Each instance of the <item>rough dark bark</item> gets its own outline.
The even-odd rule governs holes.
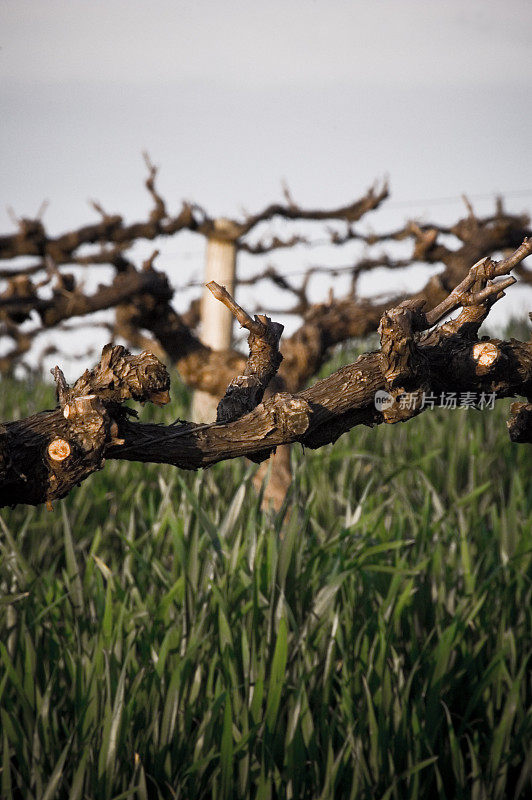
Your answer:
[[[35,262],[0,271],[0,277],[8,282],[0,298],[0,335],[12,338],[13,348],[0,358],[0,372],[8,372],[28,353],[39,335],[69,319],[86,316],[103,309],[116,307],[115,336],[174,363],[186,385],[221,397],[233,380],[239,381],[239,399],[246,383],[248,396],[241,409],[248,408],[255,378],[249,381],[245,358],[237,351],[214,352],[200,342],[194,331],[198,321],[197,302],[186,312],[178,314],[171,305],[172,292],[165,274],[153,269],[153,255],[139,272],[125,254],[134,241],[173,235],[185,229],[210,237],[216,228],[217,234],[235,242],[238,248],[254,254],[311,242],[301,234],[284,239],[272,237],[250,242],[249,237],[259,226],[275,217],[306,221],[342,221],[346,231],[328,231],[330,242],[336,246],[355,239],[368,246],[408,239],[413,242],[412,255],[398,259],[385,252],[377,257],[362,256],[350,269],[352,285],[347,297],[317,304],[310,302],[307,291],[311,277],[321,270],[334,275],[337,269],[314,267],[307,270],[299,286],[271,267],[242,283],[252,284],[267,279],[296,298],[296,304],[287,311],[302,317],[301,327],[281,345],[283,362],[268,391],[299,392],[319,370],[333,345],[376,331],[385,311],[400,304],[404,297],[396,296],[384,301],[362,299],[357,296],[357,280],[362,273],[377,268],[400,269],[415,262],[443,266],[412,299],[412,308],[433,307],[442,302],[467,273],[471,263],[495,251],[515,247],[529,231],[528,217],[506,213],[499,201],[495,214],[479,219],[467,201],[468,215],[451,227],[411,222],[399,229],[379,234],[362,234],[355,225],[366,213],[378,208],[388,195],[387,187],[372,189],[353,203],[329,209],[302,209],[285,189],[285,202],[272,204],[256,214],[225,221],[222,231],[201,206],[185,203],[178,215],[171,216],[155,185],[156,170],[147,158],[148,174],[146,185],[154,205],[146,220],[127,225],[119,215],[108,215],[98,203],[93,203],[101,221],[55,237],[50,236],[40,220],[20,220],[18,233],[0,238],[0,259],[37,258]],[[86,296],[82,285],[61,268],[70,264],[88,266],[110,263],[117,273],[111,285],[101,286],[95,294]],[[282,464],[275,465],[277,484],[282,473],[286,477],[289,460],[284,453]],[[519,264],[515,271],[524,282],[532,282],[531,271]],[[406,408],[387,411],[387,416],[408,416]],[[40,319],[37,327],[20,326],[32,316]],[[277,505],[282,493],[276,488]]]
[[[139,271],[133,269],[118,273],[109,286],[100,286],[94,295],[85,295],[68,275],[59,275],[52,289],[52,297],[39,297],[29,279],[25,282],[24,293],[19,285],[19,294],[13,295],[13,287],[11,283],[4,294],[0,296],[0,306],[13,321],[19,323],[29,318],[32,312],[36,312],[40,318],[43,327],[50,328],[57,326],[62,321],[78,316],[85,316],[101,310],[112,308],[135,296],[147,293],[157,298],[170,300],[173,293],[164,274],[153,269],[150,262],[146,262],[144,269]]]
[[[365,237],[368,243],[387,240],[411,238],[414,243],[412,257],[397,262],[387,259],[372,261],[365,259],[353,266],[352,271],[357,275],[382,263],[389,268],[401,268],[416,261],[432,264],[444,263],[444,272],[430,278],[427,284],[411,298],[432,308],[444,300],[452,290],[467,274],[472,264],[493,252],[517,247],[528,232],[528,218],[504,214],[500,208],[496,215],[480,219],[471,215],[449,229],[433,225],[423,227],[410,223],[403,229],[378,236]],[[283,359],[279,374],[287,391],[296,392],[303,388],[324,363],[331,347],[350,339],[365,336],[377,330],[384,311],[405,299],[401,296],[378,302],[352,295],[322,303],[310,303],[306,294],[306,277],[299,289],[290,287],[286,279],[271,268],[257,277],[266,278],[297,295],[299,304],[291,310],[302,316],[302,323],[298,330],[281,344]],[[168,303],[154,302],[144,295],[140,301],[120,309],[118,330],[127,338],[127,332],[145,328],[151,332],[174,363],[187,385],[221,396],[232,375],[242,370],[244,359],[236,351],[214,352],[204,346]],[[462,244],[456,250],[440,243],[438,239],[452,232]],[[521,266],[520,278],[526,280],[529,271]]]
[[[382,350],[359,357],[357,361],[298,394],[276,393],[241,417],[239,405],[224,407],[225,421],[207,425],[184,423],[167,427],[131,421],[119,402],[128,397],[164,402],[169,376],[153,355],[130,356],[123,348],[105,347],[100,364],[69,389],[59,369],[55,370],[60,408],[15,422],[5,423],[0,433],[0,505],[22,503],[35,504],[64,496],[77,483],[102,466],[105,458],[172,464],[185,469],[205,468],[219,461],[240,456],[263,460],[278,446],[295,442],[314,448],[333,441],[355,425],[403,421],[424,411],[423,405],[400,406],[406,394],[418,397],[422,389],[437,396],[441,392],[492,394],[497,398],[520,395],[532,401],[532,343],[477,338],[479,326],[513,279],[496,280],[532,252],[532,241],[525,240],[514,254],[500,263],[484,260],[472,268],[458,289],[432,311],[425,314],[417,303],[406,303],[384,314],[380,326]],[[389,391],[394,402],[383,412],[375,406],[377,391]],[[264,366],[252,344],[249,375],[263,374]],[[456,320],[433,327],[446,313],[457,307],[463,308]],[[267,340],[271,330],[266,322],[256,330],[251,319],[252,334]],[[269,341],[270,369],[275,373],[276,349]],[[259,393],[246,394],[246,403],[258,401]],[[524,413],[514,408],[514,418]]]
[[[532,443],[532,403],[521,403],[517,402],[512,404],[510,409],[511,416],[507,423],[508,428],[511,441],[517,443]]]
[[[107,345],[103,350],[100,362],[93,370],[85,372],[72,388],[68,387],[61,371],[57,366],[54,371],[59,405],[57,409],[40,413],[25,420],[5,424],[0,431],[0,505],[13,505],[18,503],[37,504],[65,496],[77,484],[93,472],[103,467],[108,447],[126,442],[119,435],[119,425],[131,412],[120,403],[129,398],[161,404],[168,402],[169,378],[165,367],[149,352],[132,357],[124,347]]]
[[[283,325],[271,321],[266,315],[256,315],[253,320],[234,300],[225,289],[213,281],[206,285],[215,297],[229,308],[241,326],[249,330],[249,356],[243,374],[232,379],[217,408],[217,422],[221,423],[239,418],[253,409],[261,402],[265,391],[277,372],[282,360],[279,350],[279,343],[283,330]]]
[[[127,338],[134,346],[149,347],[175,362],[186,384],[221,397],[230,379],[242,370],[243,358],[238,353],[212,354],[193,333],[198,316],[193,307],[186,313],[177,314],[170,304],[171,294],[165,274],[154,271],[151,258],[140,273],[124,254],[135,241],[173,235],[186,228],[209,237],[216,227],[216,220],[197,204],[185,204],[178,215],[169,215],[166,204],[155,187],[156,170],[147,158],[148,174],[146,185],[154,204],[146,220],[127,225],[119,215],[109,215],[96,203],[92,204],[101,217],[100,221],[52,238],[40,220],[21,219],[17,234],[0,237],[0,260],[36,257],[38,262],[3,270],[0,274],[8,283],[0,298],[0,335],[13,338],[14,346],[0,361],[3,372],[30,350],[35,337],[64,320],[125,303],[117,312],[116,334]],[[528,217],[506,214],[500,202],[494,215],[478,219],[468,203],[469,215],[450,227],[433,224],[420,225],[410,222],[400,229],[379,234],[363,234],[354,226],[365,214],[379,207],[388,195],[387,187],[372,189],[353,203],[329,209],[301,209],[285,189],[285,202],[272,204],[258,213],[227,221],[221,234],[249,252],[261,252],[309,241],[300,235],[284,241],[272,239],[250,244],[247,237],[261,225],[274,217],[306,221],[340,221],[346,224],[346,233],[328,232],[333,245],[357,239],[369,246],[407,239],[413,240],[413,252],[408,258],[396,259],[386,253],[377,258],[362,257],[350,270],[353,284],[349,296],[319,304],[310,303],[307,294],[308,282],[317,269],[310,268],[298,287],[271,267],[246,283],[267,279],[298,298],[291,312],[302,317],[302,325],[294,335],[282,343],[284,362],[279,373],[287,390],[294,392],[302,388],[322,365],[332,345],[376,330],[384,309],[405,299],[396,295],[385,303],[356,297],[357,276],[380,265],[394,270],[415,263],[444,264],[444,272],[431,278],[415,298],[435,307],[464,276],[472,263],[494,251],[516,247],[529,230]],[[82,265],[111,264],[118,273],[111,286],[102,286],[93,296],[86,296],[81,285],[60,269],[67,264]],[[21,332],[18,326],[33,313],[40,319],[39,327]],[[530,270],[519,267],[520,279],[530,281]],[[451,236],[460,243],[454,250],[449,243]],[[37,282],[32,277],[42,271],[46,276]],[[52,296],[47,296],[45,286],[52,287]],[[150,331],[155,338],[150,340],[145,331]]]
[[[102,245],[108,249],[103,255],[106,263],[112,263],[121,257],[123,250],[139,239],[152,240],[158,237],[172,236],[185,229],[208,237],[214,234],[218,237],[235,242],[243,249],[262,253],[283,247],[291,247],[294,243],[307,241],[302,237],[292,238],[286,241],[275,239],[255,245],[247,244],[243,239],[259,225],[276,217],[314,221],[339,220],[351,224],[359,220],[365,213],[378,207],[389,194],[386,184],[379,189],[371,187],[363,197],[345,205],[328,209],[304,209],[297,205],[288,194],[285,203],[273,203],[257,213],[248,215],[241,219],[229,219],[222,232],[216,224],[216,218],[209,216],[205,209],[195,203],[183,203],[178,215],[169,215],[164,201],[155,186],[157,170],[147,158],[148,174],[146,185],[154,204],[148,219],[127,225],[120,214],[107,214],[99,203],[93,202],[93,207],[102,218],[99,222],[83,226],[56,237],[51,237],[40,219],[19,219],[19,230],[15,234],[0,236],[0,261],[31,256],[42,259],[41,269],[47,256],[57,265],[68,264],[102,263],[102,251],[96,251],[88,260],[86,255],[79,255],[77,251],[85,245]],[[34,270],[34,264],[24,270],[27,274]]]

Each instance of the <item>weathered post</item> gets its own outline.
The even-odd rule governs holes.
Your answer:
[[[214,219],[213,232],[207,238],[204,283],[206,284],[213,280],[225,287],[230,294],[234,295],[237,250],[236,241],[231,236],[232,222],[224,218]],[[201,317],[200,338],[203,343],[215,350],[225,350],[231,348],[233,319],[231,312],[221,303],[217,301],[208,289],[204,287],[201,302]],[[197,422],[211,422],[215,420],[218,399],[207,393],[199,390],[194,393],[192,408],[192,419]]]

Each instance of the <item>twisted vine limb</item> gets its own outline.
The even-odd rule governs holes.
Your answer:
[[[483,260],[473,266],[461,285],[440,305],[426,313],[418,303],[404,303],[384,313],[380,324],[381,350],[364,356],[300,393],[278,392],[261,402],[263,390],[278,370],[280,327],[265,317],[252,320],[221,287],[212,287],[250,332],[250,355],[243,375],[250,381],[230,385],[216,423],[201,426],[186,422],[168,427],[134,421],[121,403],[128,398],[162,403],[168,399],[169,379],[164,366],[150,353],[132,356],[123,348],[107,345],[96,368],[85,373],[72,388],[68,387],[58,367],[54,372],[58,390],[59,407],[19,421],[5,423],[0,430],[0,505],[36,504],[64,496],[78,483],[103,466],[106,458],[171,464],[186,469],[205,467],[226,459],[244,455],[262,461],[279,445],[296,442],[315,448],[334,441],[353,426],[402,421],[423,411],[423,406],[402,407],[401,401],[407,393],[417,397],[421,391],[488,394],[496,398],[522,396],[528,403],[514,404],[509,425],[512,440],[531,443],[532,342],[506,341],[478,337],[479,326],[513,280],[503,277],[532,252],[532,240],[526,239],[513,254],[499,263]],[[390,390],[392,404],[385,412],[375,406],[376,392]],[[445,313],[462,307],[457,319],[439,324]],[[394,406],[407,413],[393,413]]]

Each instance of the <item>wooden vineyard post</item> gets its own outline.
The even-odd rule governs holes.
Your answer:
[[[204,284],[214,281],[226,288],[230,295],[234,294],[237,246],[236,241],[228,236],[232,223],[224,218],[219,218],[214,221],[214,233],[207,238]],[[231,347],[232,339],[233,315],[224,305],[216,300],[208,289],[204,286],[201,302],[201,342],[215,350],[226,350]],[[199,423],[215,421],[218,398],[204,391],[198,390],[194,392],[192,408],[192,419]]]

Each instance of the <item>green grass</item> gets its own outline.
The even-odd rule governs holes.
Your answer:
[[[264,514],[250,483],[255,467],[240,459],[194,475],[154,465],[110,463],[50,511],[24,508],[1,512],[0,551],[0,797],[35,798],[414,798],[528,798],[532,791],[532,494],[529,447],[512,445],[506,435],[507,402],[490,411],[429,412],[405,425],[355,430],[320,452],[293,447],[294,479],[288,512]],[[4,385],[5,417],[28,412],[28,390]],[[31,393],[32,411],[52,403],[50,392],[36,384]],[[180,401],[166,412],[168,420],[186,414]]]

